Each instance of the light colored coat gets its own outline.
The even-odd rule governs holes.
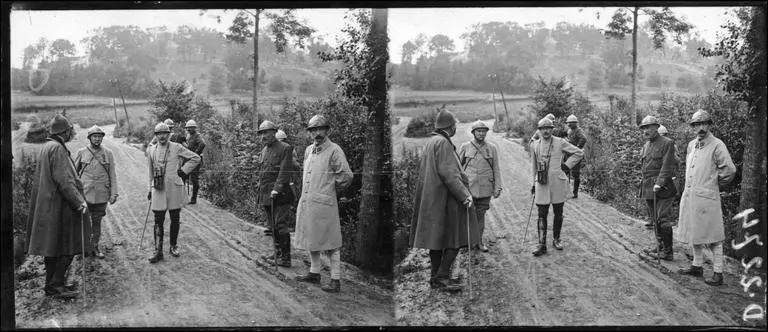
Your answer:
[[[489,142],[478,142],[474,139],[462,144],[459,149],[459,155],[464,171],[468,178],[469,182],[469,189],[473,197],[480,198],[491,197],[496,190],[502,188],[502,183],[501,174],[499,168],[499,160],[496,146]]]
[[[178,176],[177,171],[180,167],[186,174],[190,174],[200,162],[201,158],[196,154],[180,144],[169,141],[165,148],[159,144],[151,146],[146,150],[145,154],[148,159],[148,165],[149,183],[152,194],[151,206],[153,211],[161,211],[179,209],[186,205],[187,201],[187,196],[183,180]],[[163,190],[157,190],[153,185],[153,178],[154,172],[153,165],[161,168],[165,167],[164,186]],[[189,160],[185,164],[182,158]]]
[[[479,230],[475,205],[468,210],[462,204],[471,194],[468,188],[469,182],[467,176],[462,172],[460,162],[454,146],[447,135],[441,129],[432,134],[423,149],[413,211],[413,216],[411,222],[409,243],[411,247],[435,250],[450,248],[460,248],[468,245],[468,240],[474,245],[480,242]],[[467,235],[468,227],[471,240]]]
[[[680,239],[691,244],[708,244],[725,240],[724,226],[719,187],[728,184],[735,176],[736,168],[724,143],[709,132],[701,142],[703,145],[697,148],[698,139],[691,140],[687,147],[685,181],[685,185],[680,204],[679,215],[679,229]]]
[[[74,161],[80,175],[84,188],[84,192],[86,201],[91,204],[107,203],[113,196],[118,197],[118,187],[115,169],[114,157],[110,149],[103,146],[96,150],[91,146],[87,146],[78,150]]]
[[[90,222],[83,223],[82,216],[77,209],[85,202],[82,192],[82,184],[78,178],[68,150],[65,145],[53,139],[48,139],[39,151],[31,197],[29,214],[26,232],[27,254],[51,257],[78,254],[82,252],[82,238],[89,238],[91,233]],[[86,241],[86,252],[90,250],[90,243]]]
[[[584,156],[583,151],[570,143],[566,140],[559,137],[553,136],[548,140],[541,138],[530,143],[530,156],[532,171],[532,179],[535,184],[535,204],[540,205],[558,204],[565,202],[566,194],[568,190],[567,177],[561,168],[564,156],[567,152],[572,155],[564,162],[567,167],[572,168],[582,160]],[[547,172],[547,184],[541,184],[536,181],[537,162],[547,162],[549,159],[549,164]]]
[[[342,149],[327,138],[319,146],[312,144],[305,149],[304,157],[302,193],[297,207],[296,228],[296,247],[303,250],[316,251],[336,249],[342,246],[341,230],[337,197],[337,192],[343,190],[351,184],[353,175]]]

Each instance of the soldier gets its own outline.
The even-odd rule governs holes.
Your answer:
[[[302,249],[310,251],[311,264],[309,273],[295,278],[299,281],[320,284],[320,273],[321,267],[320,252],[324,251],[330,260],[331,280],[328,286],[321,287],[326,292],[340,292],[340,249],[342,243],[337,196],[339,192],[347,188],[351,183],[353,176],[343,151],[338,145],[334,143],[327,137],[331,126],[323,115],[315,115],[309,121],[307,129],[314,142],[305,149],[304,157],[302,193],[298,205],[296,223],[296,247]]]
[[[186,192],[184,188],[184,181],[201,160],[199,156],[179,143],[169,142],[170,129],[165,123],[158,123],[154,130],[158,143],[148,148],[145,153],[148,160],[148,168],[150,181],[150,190],[147,197],[151,202],[155,222],[153,231],[155,242],[155,250],[153,256],[149,258],[150,263],[155,263],[163,259],[162,251],[164,231],[163,227],[166,211],[169,211],[171,221],[170,230],[170,246],[169,251],[175,258],[180,256],[177,244],[177,239],[180,227],[180,209],[186,204]],[[190,160],[182,164],[182,158]]]
[[[535,182],[531,187],[531,191],[538,209],[538,217],[537,224],[539,245],[532,255],[537,256],[545,254],[547,250],[546,244],[547,224],[547,217],[550,203],[553,207],[554,214],[553,231],[553,247],[558,250],[562,250],[560,236],[563,220],[563,207],[565,200],[565,194],[567,190],[567,179],[564,172],[579,163],[584,155],[582,150],[574,146],[564,139],[551,135],[554,126],[550,118],[542,118],[538,124],[538,129],[541,133],[541,139],[530,142],[530,159]],[[563,156],[566,152],[572,155],[566,162],[562,162]]]
[[[289,184],[290,177],[293,164],[293,148],[289,144],[279,141],[275,137],[278,128],[270,121],[263,121],[260,125],[257,132],[265,145],[261,153],[257,200],[257,204],[262,206],[268,217],[269,228],[275,230],[276,234],[272,233],[274,248],[280,260],[277,264],[284,267],[291,267],[290,242],[290,207],[294,200],[294,196]],[[265,261],[272,262],[272,257],[264,256]]]
[[[566,123],[568,124],[567,138],[568,142],[583,150],[586,143],[586,138],[582,131],[578,126],[579,121],[575,115],[570,115],[567,119]],[[566,171],[566,175],[573,178],[574,182],[573,189],[573,197],[574,199],[578,198],[578,191],[580,184],[580,169],[584,164],[584,158],[580,162],[575,165],[570,170]],[[565,161],[570,157],[570,154],[565,154]]]
[[[186,140],[188,149],[196,154],[200,157],[200,162],[193,170],[190,174],[190,178],[192,183],[192,197],[188,204],[196,204],[199,188],[199,177],[203,163],[203,156],[202,154],[205,147],[205,142],[202,137],[197,131],[197,126],[195,120],[190,120],[186,122],[185,127],[188,133]]]
[[[83,238],[90,238],[90,225],[82,221],[89,209],[82,191],[82,184],[77,177],[74,163],[65,144],[73,138],[75,134],[72,126],[66,117],[58,114],[49,123],[50,135],[40,150],[38,155],[26,232],[27,254],[44,256],[45,274],[44,295],[59,298],[73,298],[77,296],[74,287],[66,285],[66,272],[70,265],[74,255],[81,253],[84,245],[87,253],[90,249],[86,240],[83,244]]]
[[[176,143],[183,144],[186,148],[186,137],[175,132],[174,130],[175,124],[173,120],[169,118],[168,118],[163,121],[164,124],[166,124],[171,132],[170,134],[169,141]],[[155,135],[149,145],[153,145],[157,144],[157,138]]]
[[[712,278],[705,279],[706,284],[717,286],[723,283],[722,269],[723,265],[723,247],[722,242],[725,238],[719,186],[725,186],[735,178],[736,168],[724,143],[710,132],[710,127],[712,123],[710,116],[706,111],[699,109],[694,113],[690,122],[691,129],[698,136],[687,145],[685,181],[685,187],[679,208],[680,232],[682,238],[693,246],[694,259],[691,266],[686,269],[679,270],[679,273],[698,277],[703,276],[702,262],[705,249],[712,253],[714,274]]]
[[[674,142],[670,139],[659,135],[658,131],[659,125],[657,119],[652,116],[646,116],[641,122],[640,127],[644,137],[647,141],[641,151],[642,165],[641,169],[642,177],[640,188],[640,196],[646,200],[648,213],[652,220],[656,219],[656,223],[649,223],[655,230],[657,245],[652,248],[643,251],[653,258],[658,258],[670,261],[673,260],[672,235],[672,228],[676,223],[672,214],[674,199],[677,192],[672,178],[675,172]]]
[[[456,281],[449,279],[450,269],[460,249],[465,246],[472,247],[480,242],[480,234],[468,178],[462,171],[459,157],[450,138],[456,133],[456,119],[451,112],[443,109],[436,115],[435,130],[424,147],[421,162],[410,231],[409,245],[413,248],[429,249],[431,268],[429,284],[431,288],[447,291],[460,291],[463,287]],[[467,231],[472,239],[468,239]]]
[[[532,137],[531,137],[529,142],[540,139],[541,135],[541,133],[539,129],[538,128]],[[550,119],[550,121],[554,121],[555,119],[555,118],[554,114],[550,113],[549,113],[544,117]]]
[[[484,252],[489,251],[483,240],[483,235],[485,226],[484,217],[487,210],[489,209],[491,197],[498,198],[502,190],[502,183],[501,174],[499,170],[499,160],[496,146],[490,143],[486,143],[485,137],[490,128],[481,121],[476,121],[470,129],[475,139],[460,145],[459,154],[463,169],[467,176],[469,181],[469,189],[472,196],[477,214],[477,220],[479,228],[480,240],[479,248]]]
[[[107,203],[114,204],[118,197],[118,188],[116,176],[114,158],[111,150],[101,146],[105,132],[99,127],[95,125],[89,129],[87,134],[90,144],[78,150],[75,159],[76,170],[83,183],[85,197],[90,215],[92,232],[91,243],[94,255],[99,258],[105,257],[98,247],[101,233],[101,220],[105,216]]]

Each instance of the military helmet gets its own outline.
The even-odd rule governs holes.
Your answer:
[[[105,134],[105,132],[99,126],[95,125],[88,130],[87,134],[87,138],[90,138],[91,135],[100,135],[104,136]]]
[[[566,123],[570,123],[574,122],[578,123],[579,122],[577,117],[576,116],[572,114],[573,115],[571,115],[567,118]]]
[[[164,123],[159,123],[155,126],[154,131],[155,134],[164,133],[170,133],[170,129],[168,125]]]
[[[550,119],[552,121],[556,120],[555,119],[555,115],[551,113],[549,113],[544,117]]]
[[[642,128],[650,125],[659,125],[657,118],[653,116],[649,115],[642,119],[642,120],[639,126],[642,130]]]
[[[287,138],[287,136],[285,132],[283,130],[279,129],[278,129],[276,134],[275,135],[276,139],[282,141]]]
[[[197,125],[195,121],[190,119],[190,120],[187,121],[185,125],[185,128],[197,128]]]
[[[660,125],[657,131],[660,135],[664,135],[668,134],[668,131],[666,127],[662,125]]]
[[[455,117],[452,112],[447,110],[443,109],[436,115],[435,126],[436,129],[442,129],[447,128],[455,124],[457,121]]]
[[[167,125],[170,128],[174,126],[175,124],[173,120],[169,118],[168,118],[162,122]]]
[[[52,134],[60,134],[73,127],[70,121],[64,116],[60,114],[56,114],[49,123],[49,132]]]
[[[711,123],[712,121],[710,116],[708,112],[701,109],[698,109],[693,115],[689,123],[690,124],[692,125],[696,123],[708,122]]]
[[[475,133],[473,132],[478,129],[482,129],[489,130],[489,127],[483,122],[479,120],[475,122],[474,122],[471,128],[471,133]]]
[[[314,116],[309,120],[309,121],[306,129],[309,130],[314,128],[318,128],[323,127],[330,128],[330,125],[327,120],[323,115],[319,114]]]
[[[277,126],[272,122],[268,120],[265,120],[260,124],[258,128],[257,133],[261,133],[268,130],[277,130]]]
[[[554,128],[553,121],[546,117],[539,120],[538,125],[538,127],[539,129],[548,127],[549,128]]]

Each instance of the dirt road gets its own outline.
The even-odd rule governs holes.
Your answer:
[[[372,278],[348,265],[343,265],[341,294],[330,294],[322,291],[318,286],[295,282],[293,276],[308,271],[306,253],[299,252],[294,255],[293,268],[281,268],[276,274],[259,255],[271,253],[271,238],[262,235],[263,228],[244,221],[200,198],[197,204],[182,209],[179,241],[181,257],[175,258],[168,254],[168,225],[165,240],[165,260],[157,264],[149,264],[147,260],[153,248],[151,219],[140,251],[139,240],[148,207],[146,163],[143,152],[111,137],[112,126],[108,126],[104,144],[113,151],[117,165],[120,199],[109,207],[103,222],[101,244],[106,247],[106,259],[87,258],[87,306],[83,307],[83,298],[72,301],[55,300],[43,296],[44,272],[40,257],[29,258],[17,272],[16,297],[16,321],[19,328],[50,327],[238,326],[359,325],[393,325],[392,289],[386,287],[386,282],[371,282]],[[77,138],[68,144],[73,153],[86,142],[85,129],[79,129]],[[79,283],[82,263],[76,258],[68,278]],[[33,149],[14,134],[14,148]],[[327,282],[329,273],[323,270],[323,283]]]
[[[429,261],[427,250],[413,249],[396,269],[395,296],[397,323],[401,325],[721,325],[742,325],[741,314],[750,303],[765,304],[759,299],[750,299],[739,285],[741,266],[732,260],[727,260],[724,286],[713,287],[691,277],[677,275],[676,270],[689,264],[683,244],[676,242],[674,262],[662,262],[662,268],[641,258],[638,253],[652,243],[653,231],[643,228],[644,221],[629,217],[583,193],[576,200],[570,199],[565,203],[562,236],[564,251],[556,251],[552,246],[552,211],[549,215],[548,254],[537,258],[531,254],[536,245],[536,213],[534,209],[525,244],[522,243],[532,197],[530,193],[531,180],[527,155],[520,144],[504,139],[500,133],[489,133],[489,140],[498,145],[504,189],[499,199],[494,199],[486,216],[486,237],[491,252],[473,252],[473,298],[469,300],[468,289],[457,295],[433,291],[428,287]],[[459,124],[454,142],[457,146],[470,139],[469,124]],[[454,275],[460,275],[466,286],[466,256],[462,253],[454,266]],[[711,263],[706,263],[705,276],[712,275]],[[394,146],[402,140],[396,136]]]

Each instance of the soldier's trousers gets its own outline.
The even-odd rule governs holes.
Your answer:
[[[581,166],[582,165],[578,164],[568,171],[570,175],[573,180],[573,191],[574,195],[577,193],[580,185],[580,170]]]
[[[429,250],[430,259],[431,267],[431,279],[448,279],[450,276],[450,270],[453,263],[458,254],[459,250],[458,248],[444,248],[446,249],[434,250]]]
[[[170,228],[170,245],[174,247],[177,243],[177,240],[180,227],[180,209],[175,209],[173,210],[168,210],[170,217],[171,221]],[[155,224],[155,229],[156,227],[160,243],[162,243],[163,233],[164,235],[164,223],[166,210],[160,211],[154,211],[153,209]]]
[[[713,267],[713,271],[716,273],[722,273],[723,267],[723,248],[722,241],[706,244],[693,244],[693,260],[692,265],[695,266],[702,267],[705,256],[705,252],[709,251],[712,257]]]
[[[46,273],[45,284],[45,291],[55,287],[61,287],[65,286],[66,278],[66,273],[73,259],[72,255],[65,255],[67,256],[44,257],[45,273]]]
[[[88,209],[90,213],[91,226],[92,230],[91,241],[92,248],[97,249],[100,240],[101,230],[101,222],[106,213],[107,203],[92,204],[88,203]]]
[[[656,202],[656,207],[657,219],[654,225],[658,247],[663,253],[670,253],[674,250],[672,248],[673,242],[672,240],[673,234],[672,226],[676,225],[673,208],[674,202],[674,197],[669,198],[657,199]],[[653,207],[654,201],[646,199],[647,210],[650,217],[653,218]]]
[[[322,263],[321,262],[321,253],[325,253],[329,259],[330,265],[330,271],[331,279],[340,280],[340,247],[335,249],[328,250],[322,251],[310,251],[310,272],[318,274],[321,272]]]
[[[199,182],[200,170],[201,168],[199,164],[190,174],[189,178],[191,182],[192,186],[192,195],[191,199],[195,201],[196,201],[198,195],[199,187]]]
[[[558,240],[560,236],[563,220],[563,209],[564,203],[559,203],[557,204],[551,204],[553,208],[554,213],[553,228],[553,239]],[[543,243],[541,244],[545,244],[546,239],[547,221],[549,206],[549,204],[545,205],[541,205],[537,204],[538,211],[538,215],[541,225],[538,224],[539,232],[544,234]]]
[[[484,218],[486,213],[490,207],[490,197],[478,198],[473,197],[473,200],[476,207],[476,212],[478,224],[480,235],[480,243],[483,244],[483,237],[485,225]]]
[[[263,205],[264,210],[267,215],[269,229],[272,230],[273,226],[272,213],[274,213],[274,228],[278,234],[290,234],[290,223],[291,215],[290,210],[291,204],[277,204],[272,207],[269,205]]]

